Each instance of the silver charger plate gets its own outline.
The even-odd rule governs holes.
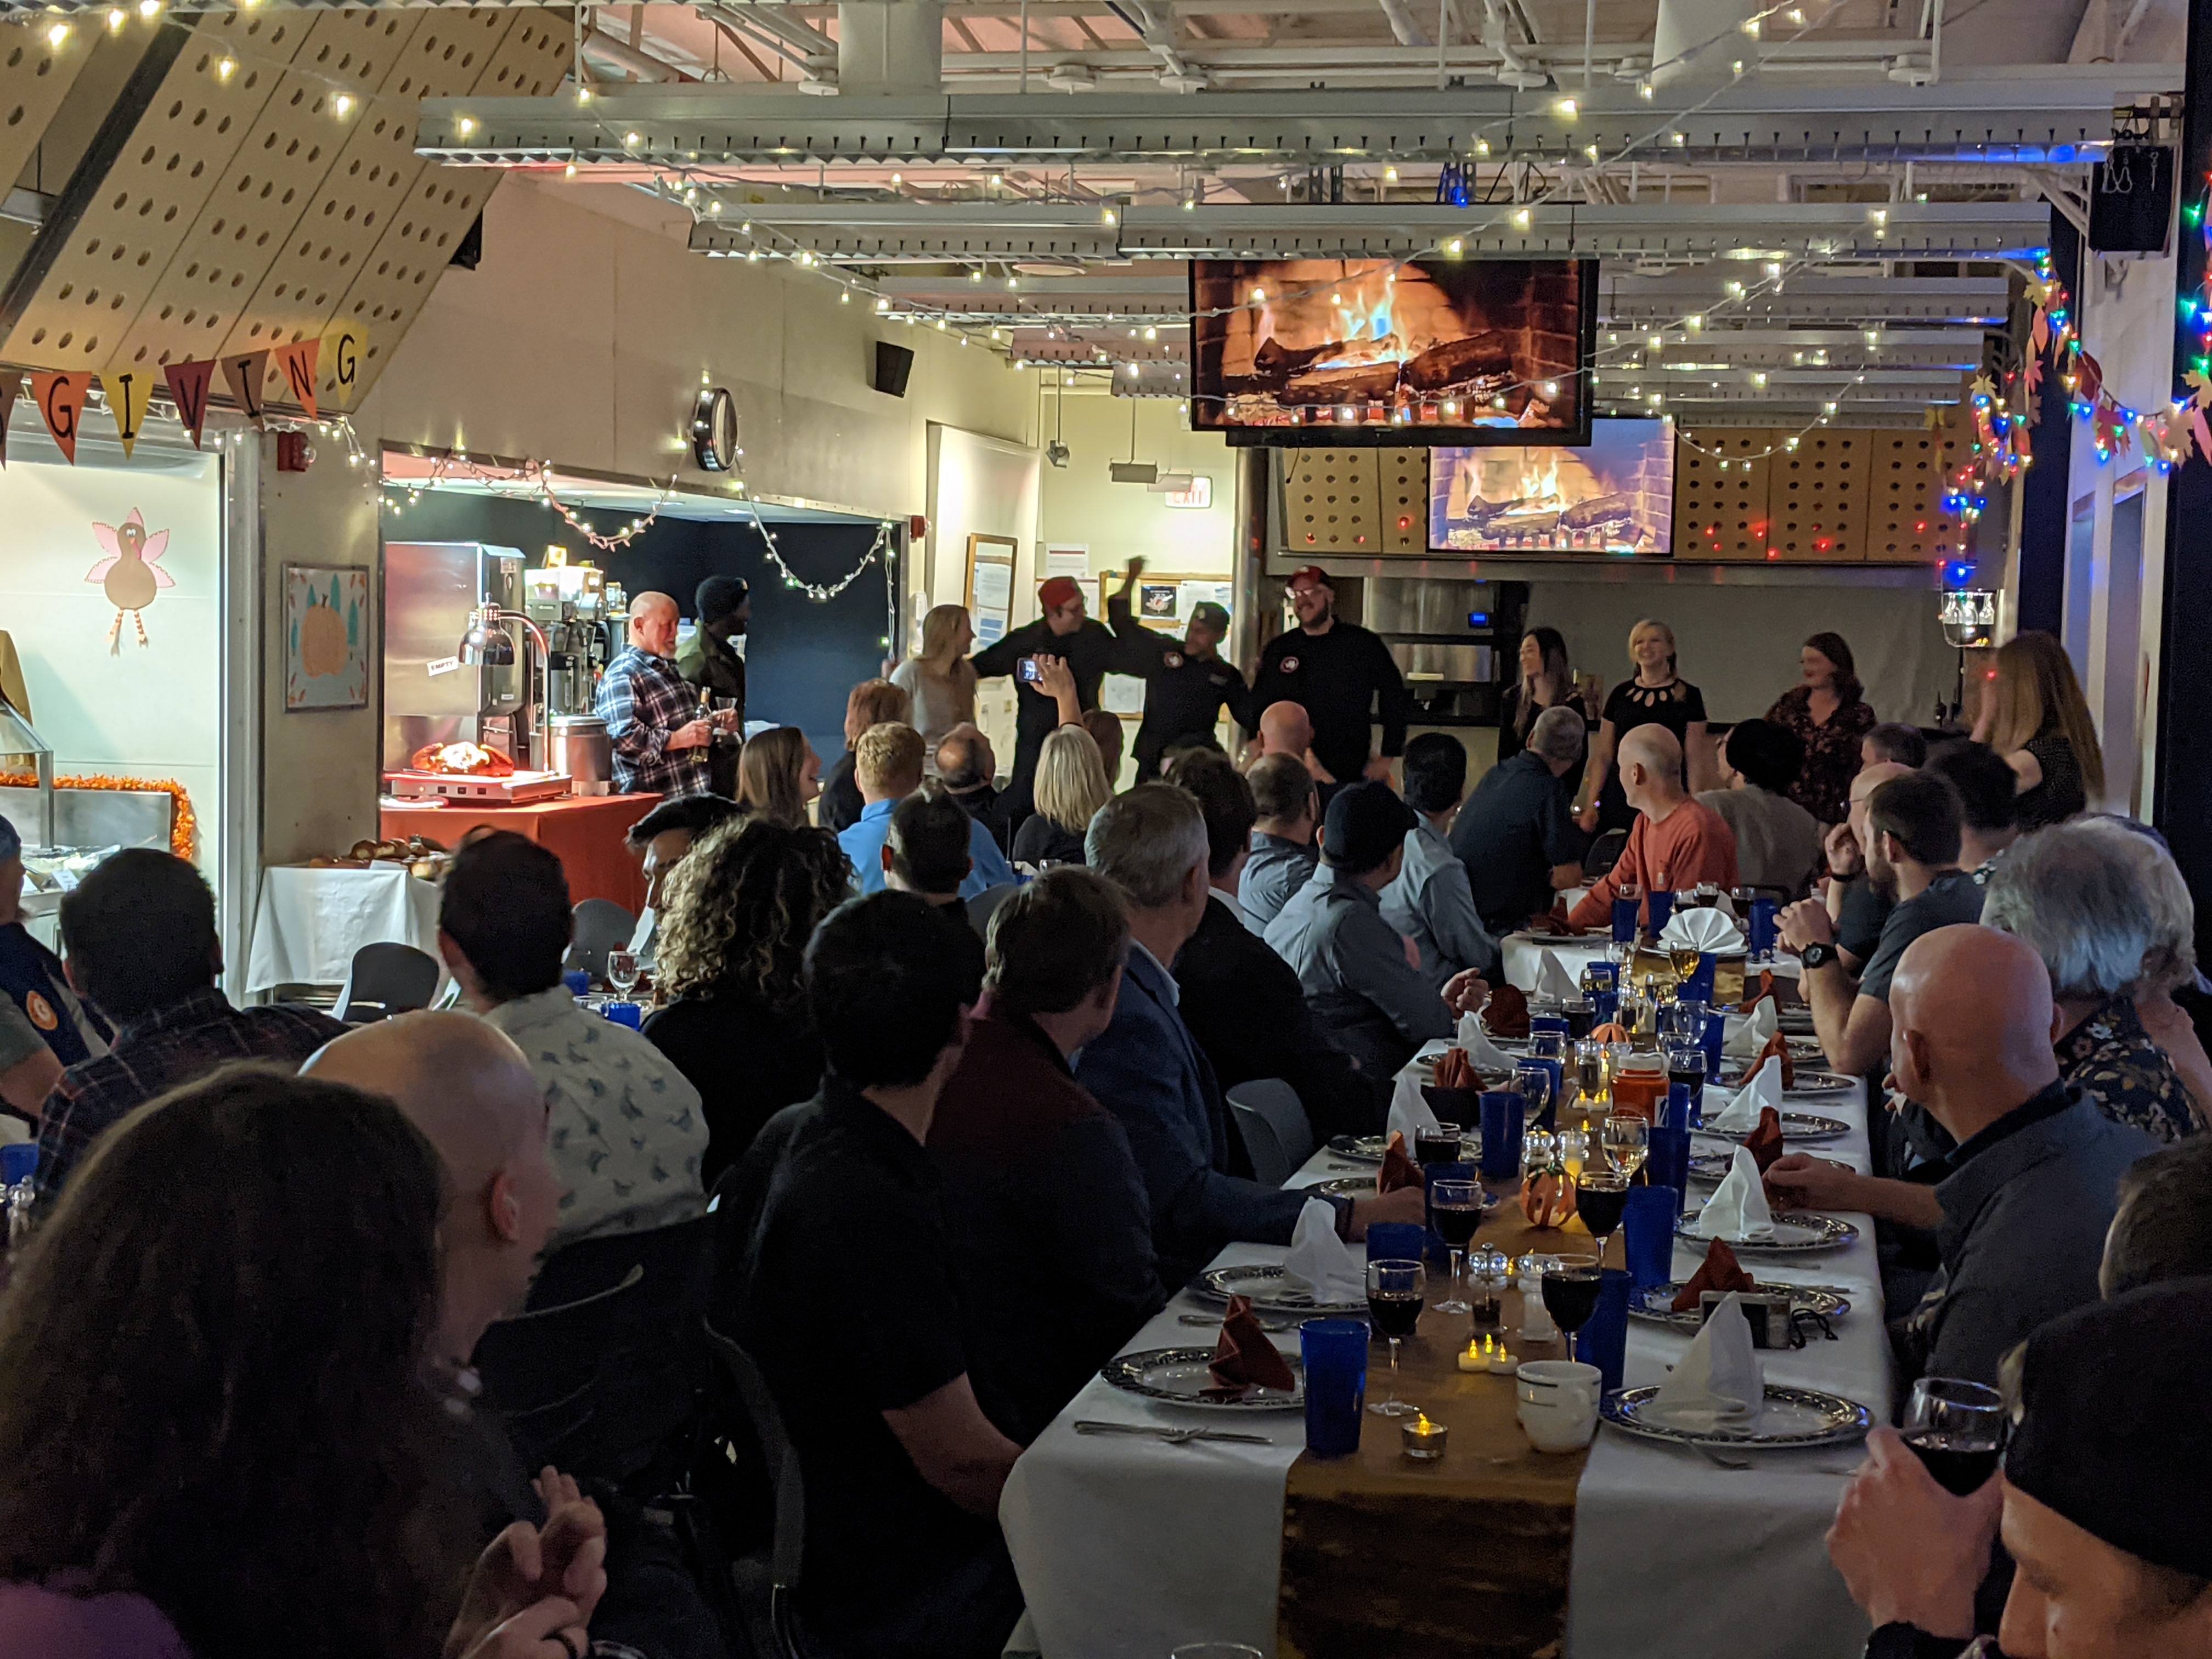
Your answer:
[[[1255,1310],[1307,1316],[1320,1314],[1365,1318],[1369,1311],[1364,1297],[1351,1303],[1322,1303],[1291,1282],[1285,1269],[1280,1265],[1248,1264],[1206,1269],[1191,1285],[1193,1291],[1208,1299],[1226,1302],[1231,1296],[1243,1296],[1252,1302]]]
[[[1435,1068],[1440,1054],[1420,1054],[1409,1063],[1424,1085],[1435,1087]],[[1478,1083],[1483,1089],[1494,1090],[1502,1088],[1513,1080],[1513,1073],[1478,1070],[1475,1073]]]
[[[1708,1153],[1705,1154],[1692,1154],[1688,1160],[1688,1172],[1692,1179],[1711,1184],[1717,1184],[1726,1178],[1733,1164],[1733,1154]]]
[[[1849,1134],[1851,1129],[1848,1123],[1833,1118],[1803,1113],[1784,1111],[1779,1114],[1781,1127],[1786,1141],[1818,1142],[1835,1139]],[[1693,1129],[1692,1133],[1741,1143],[1748,1138],[1747,1134],[1731,1135],[1707,1126]]]
[[[1243,1413],[1302,1409],[1304,1404],[1302,1363],[1297,1354],[1283,1355],[1298,1383],[1288,1391],[1255,1386],[1243,1399],[1206,1399],[1202,1391],[1213,1385],[1209,1368],[1215,1352],[1212,1347],[1179,1347],[1137,1352],[1116,1357],[1101,1368],[1101,1376],[1111,1386],[1143,1397],[1210,1411]]]
[[[1832,1217],[1811,1212],[1785,1212],[1772,1214],[1777,1237],[1770,1241],[1724,1240],[1734,1251],[1744,1252],[1796,1254],[1835,1248],[1853,1243],[1860,1235],[1854,1224]],[[1709,1244],[1711,1240],[1693,1231],[1699,1212],[1684,1213],[1675,1229],[1677,1237],[1698,1244]]]
[[[1656,1385],[1624,1389],[1607,1395],[1601,1406],[1601,1419],[1624,1432],[1645,1438],[1714,1446],[1784,1449],[1855,1443],[1863,1438],[1873,1423],[1869,1409],[1856,1401],[1821,1391],[1769,1383],[1765,1384],[1764,1408],[1757,1417],[1742,1423],[1705,1429],[1677,1428],[1648,1414],[1659,1389]]]
[[[1344,1176],[1310,1184],[1296,1190],[1316,1194],[1357,1198],[1375,1196],[1376,1191],[1373,1177]],[[1486,1213],[1501,1201],[1498,1194],[1484,1190],[1483,1211]]]
[[[1651,1322],[1668,1325],[1693,1335],[1703,1327],[1702,1310],[1698,1307],[1677,1313],[1668,1305],[1682,1287],[1680,1283],[1649,1288],[1641,1297],[1632,1294],[1627,1309],[1631,1316]],[[1793,1314],[1811,1313],[1832,1320],[1850,1311],[1849,1295],[1838,1287],[1763,1284],[1760,1290],[1786,1291],[1791,1297]]]
[[[1795,1083],[1784,1090],[1785,1097],[1826,1096],[1847,1092],[1852,1086],[1853,1079],[1831,1072],[1801,1066],[1794,1070]],[[1717,1086],[1739,1088],[1748,1080],[1748,1075],[1739,1064],[1731,1067],[1724,1066]]]

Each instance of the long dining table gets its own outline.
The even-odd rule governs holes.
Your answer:
[[[1468,1319],[1428,1310],[1404,1351],[1400,1394],[1455,1431],[1445,1460],[1423,1468],[1397,1458],[1400,1420],[1368,1414],[1355,1457],[1306,1459],[1299,1412],[1218,1413],[1146,1399],[1095,1377],[1016,1463],[1000,1510],[1043,1659],[1164,1659],[1179,1644],[1204,1640],[1244,1643],[1269,1656],[1556,1656],[1586,1659],[1851,1659],[1869,1632],[1826,1554],[1823,1537],[1860,1451],[1855,1445],[1744,1453],[1728,1468],[1692,1447],[1632,1437],[1603,1424],[1587,1453],[1552,1458],[1531,1450],[1514,1419],[1510,1376],[1458,1373],[1453,1358],[1473,1333]],[[1848,1291],[1851,1310],[1802,1349],[1762,1352],[1766,1380],[1844,1395],[1886,1419],[1891,1367],[1870,1218],[1852,1215],[1856,1240],[1817,1254],[1743,1256],[1761,1282],[1825,1285]],[[1184,1287],[1123,1351],[1212,1346],[1222,1305]],[[1671,1326],[1631,1317],[1623,1382],[1630,1388],[1662,1382],[1691,1339]],[[1788,1103],[1846,1121],[1848,1134],[1810,1149],[1865,1170],[1868,1152],[1863,1086]],[[1530,1232],[1510,1198],[1486,1217],[1475,1243],[1536,1250],[1589,1248],[1586,1231]],[[1076,1431],[1079,1420],[1179,1427],[1206,1424],[1263,1437],[1257,1445]],[[1291,1179],[1295,1186],[1374,1170],[1322,1147]],[[1213,1265],[1281,1262],[1285,1248],[1234,1243]],[[1679,1282],[1693,1273],[1703,1248],[1678,1239],[1673,1269]],[[1369,1398],[1390,1382],[1381,1343],[1370,1353]],[[1558,1357],[1558,1346],[1536,1343],[1522,1358]],[[1273,1339],[1294,1354],[1294,1328]]]

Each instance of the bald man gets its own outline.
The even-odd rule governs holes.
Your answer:
[[[556,1219],[562,1189],[549,1158],[547,1099],[516,1043],[487,1022],[460,1012],[421,1012],[356,1028],[324,1047],[307,1060],[301,1073],[356,1086],[391,1098],[435,1146],[446,1168],[453,1200],[441,1229],[444,1284],[438,1339],[440,1358],[455,1369],[465,1366],[489,1324],[521,1310]]]
[[[1902,1323],[1900,1388],[1917,1376],[1940,1376],[1996,1385],[2001,1358],[2050,1319],[2099,1297],[2098,1269],[2122,1174],[2158,1146],[2143,1130],[2108,1120],[2076,1087],[2062,1082],[2050,1037],[2053,1012],[2048,972],[2033,946],[1992,928],[1960,923],[1921,933],[1903,951],[1888,990],[1893,1026],[1889,1063],[1902,1094],[1922,1105],[1956,1142],[1933,1192],[1941,1213],[1937,1238],[1942,1266],[1927,1294]]]
[[[1580,928],[1606,926],[1616,892],[1625,884],[1636,884],[1648,895],[1652,890],[1679,891],[1711,882],[1726,893],[1738,883],[1734,832],[1717,812],[1689,794],[1685,786],[1682,744],[1662,726],[1638,726],[1621,738],[1614,761],[1626,800],[1638,813],[1619,860],[1565,916],[1570,925]],[[1639,906],[1639,921],[1648,923],[1648,902]]]
[[[1317,785],[1330,785],[1337,781],[1313,757],[1314,728],[1305,707],[1297,702],[1281,700],[1265,708],[1259,719],[1258,733],[1249,754],[1253,759],[1284,753],[1301,760]]]
[[[715,728],[734,731],[738,716],[734,709],[704,720],[698,716],[699,692],[684,680],[674,659],[680,611],[674,599],[648,591],[630,600],[628,646],[608,665],[597,691],[596,713],[605,722],[612,747],[613,781],[617,793],[681,797],[708,792],[710,786],[710,750]]]

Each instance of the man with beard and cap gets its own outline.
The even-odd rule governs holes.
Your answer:
[[[746,671],[744,656],[736,648],[736,641],[746,634],[750,615],[749,586],[741,577],[714,574],[699,583],[694,598],[698,623],[691,638],[679,647],[676,659],[679,674],[709,696],[732,702],[735,714],[728,731],[718,732],[711,751],[710,769],[713,793],[732,799],[736,793],[736,772],[746,714]]]
[[[2212,1370],[2212,1279],[2189,1278],[2154,1284],[2073,1310],[2044,1325],[2007,1356],[1997,1382],[2012,1421],[2001,1473],[1964,1497],[1946,1491],[1891,1429],[1876,1428],[1869,1437],[1869,1457],[1846,1491],[1827,1540],[1831,1557],[1874,1629],[1867,1659],[2212,1659],[2212,1439],[2187,1406]],[[1976,1636],[1976,1594],[1998,1538],[2016,1566],[1993,1647]]]
[[[970,659],[979,679],[1012,676],[1015,683],[1018,708],[1016,750],[1012,777],[1001,795],[1000,808],[1012,829],[1030,812],[1032,782],[1044,739],[1064,720],[1060,705],[1040,684],[1037,658],[1054,658],[1065,664],[1073,681],[1079,710],[1096,708],[1100,682],[1106,672],[1144,673],[1146,661],[1101,623],[1086,617],[1082,589],[1072,577],[1054,576],[1041,585],[1037,594],[1043,615],[1013,630]]]
[[[1382,917],[1379,895],[1402,870],[1407,836],[1418,823],[1413,811],[1382,782],[1364,781],[1346,787],[1331,801],[1322,830],[1320,865],[1305,886],[1292,895],[1265,931],[1264,939],[1297,974],[1310,1006],[1326,1031],[1352,1056],[1385,1105],[1395,1075],[1426,1041],[1452,1035],[1457,1015],[1481,1005],[1488,988],[1473,969],[1458,972],[1439,988],[1409,962],[1406,942]]]
[[[1131,595],[1144,571],[1143,559],[1131,559],[1121,589],[1108,600],[1109,617],[1115,635],[1145,665],[1129,672],[1141,672],[1146,684],[1145,712],[1134,740],[1135,781],[1146,781],[1159,776],[1164,755],[1170,749],[1188,745],[1217,746],[1213,729],[1224,708],[1241,726],[1249,717],[1249,689],[1237,668],[1218,653],[1231,622],[1226,608],[1209,601],[1194,605],[1182,642],[1146,627],[1132,614]]]
[[[1409,702],[1399,668],[1382,639],[1369,629],[1336,619],[1334,580],[1318,567],[1308,566],[1291,574],[1288,594],[1300,626],[1271,640],[1263,650],[1247,706],[1246,737],[1257,735],[1252,715],[1285,700],[1303,705],[1313,724],[1312,753],[1332,780],[1346,784],[1363,776],[1386,781],[1405,744]],[[1382,728],[1380,753],[1375,752],[1372,727],[1378,720]]]

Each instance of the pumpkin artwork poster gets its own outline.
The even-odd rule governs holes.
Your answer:
[[[285,708],[289,711],[364,708],[368,702],[370,605],[368,570],[356,567],[323,567],[289,564],[284,567],[284,623]]]

